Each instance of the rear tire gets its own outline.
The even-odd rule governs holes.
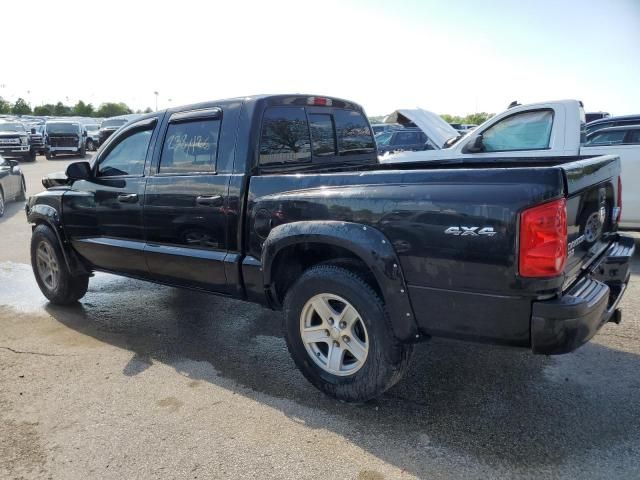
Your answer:
[[[94,151],[96,150],[95,143],[92,141],[94,140],[89,139],[86,144],[86,149],[89,151]]]
[[[68,305],[76,302],[85,295],[88,288],[89,277],[87,275],[73,276],[68,269],[56,235],[47,225],[41,224],[34,229],[31,241],[31,263],[38,286],[44,295],[51,303],[59,305]]]
[[[5,211],[5,204],[4,193],[0,187],[0,217],[2,217],[4,215]]]
[[[380,395],[399,381],[408,368],[413,348],[411,344],[400,343],[395,337],[390,326],[390,320],[380,297],[361,277],[344,268],[332,265],[318,265],[307,270],[287,292],[284,302],[284,326],[287,345],[292,358],[305,377],[317,388],[328,395],[345,402],[365,402]]]

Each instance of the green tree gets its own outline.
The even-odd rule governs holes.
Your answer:
[[[101,117],[107,117],[123,115],[132,113],[131,109],[125,104],[121,102],[119,103],[108,102],[100,105],[100,106],[96,112],[96,116]]]
[[[152,113],[153,111],[150,107],[146,107],[144,111],[142,112],[145,114]]]
[[[10,112],[16,115],[20,115],[31,114],[32,110],[29,104],[22,98],[18,98],[13,106]]]
[[[62,102],[58,102],[54,107],[53,114],[57,116],[67,116],[71,115],[71,107],[68,106],[63,104]]]
[[[94,113],[94,106],[90,103],[86,105],[81,99],[72,109],[72,114],[78,116],[91,117]]]
[[[47,104],[43,105],[34,107],[33,112],[34,115],[41,116],[50,116],[54,115],[54,111],[55,107],[53,104]]]
[[[11,113],[11,106],[9,102],[0,97],[0,114],[7,114]]]

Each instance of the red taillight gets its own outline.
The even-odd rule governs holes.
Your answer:
[[[559,275],[564,269],[567,256],[567,237],[566,200],[563,198],[528,209],[522,212],[520,220],[519,253],[519,274],[524,277],[549,277]]]
[[[332,101],[330,98],[320,97],[308,97],[307,103],[308,105],[325,106],[330,106],[332,105]]]
[[[622,185],[621,176],[618,176],[618,183],[617,202],[618,212],[615,220],[616,222],[620,222],[621,218],[622,206]]]

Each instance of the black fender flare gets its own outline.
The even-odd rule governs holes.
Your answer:
[[[70,272],[75,275],[86,275],[90,273],[87,269],[74,253],[69,244],[64,233],[59,213],[54,207],[44,204],[37,204],[27,208],[27,219],[30,224],[45,224],[50,227],[55,234],[57,238],[63,254],[65,262]]]
[[[265,292],[270,292],[273,302],[277,298],[274,285],[272,283],[272,269],[274,260],[283,248],[300,243],[317,243],[337,246],[348,250],[362,260],[372,272],[382,292],[387,311],[392,323],[392,328],[397,338],[402,341],[418,341],[421,337],[417,324],[399,259],[390,242],[383,233],[373,227],[357,223],[337,221],[299,221],[278,226],[272,229],[263,245],[261,259]]]

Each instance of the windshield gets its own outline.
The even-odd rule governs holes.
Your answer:
[[[79,129],[78,124],[70,123],[51,123],[46,125],[46,129],[48,133],[54,134],[63,133],[73,134],[77,134]]]
[[[24,132],[26,131],[24,126],[20,123],[0,123],[0,132]]]
[[[388,132],[385,133],[377,134],[375,138],[377,145],[388,145],[394,133]]]
[[[126,119],[115,119],[111,120],[106,120],[102,122],[101,127],[101,128],[110,127],[118,127],[123,125],[128,122],[127,121]]]
[[[101,127],[97,124],[88,124],[86,125],[85,126],[86,130],[91,131],[97,130]]]

